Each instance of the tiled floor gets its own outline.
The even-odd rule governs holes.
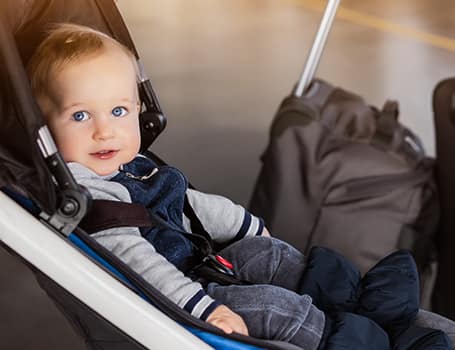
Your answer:
[[[325,2],[316,0],[118,0],[119,4],[168,118],[168,128],[152,149],[170,163],[182,168],[200,190],[227,195],[242,204],[247,204],[260,166],[259,156],[266,146],[269,124],[280,101],[291,89],[300,73]],[[363,95],[370,103],[380,105],[388,98],[398,99],[401,103],[402,121],[414,129],[423,139],[430,153],[434,154],[431,106],[431,91],[438,80],[455,74],[455,3],[451,0],[361,0],[344,0],[318,72],[318,76]],[[82,343],[73,334],[26,270],[1,249],[0,326],[0,349],[83,349]]]

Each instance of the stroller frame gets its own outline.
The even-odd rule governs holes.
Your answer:
[[[0,224],[1,240],[8,246],[34,266],[71,293],[75,295],[97,313],[103,316],[134,339],[147,348],[151,349],[155,347],[159,338],[162,348],[209,349],[207,345],[164,315],[148,302],[114,278],[104,269],[67,242],[44,226],[5,194],[0,192]],[[10,220],[14,217],[15,221]]]

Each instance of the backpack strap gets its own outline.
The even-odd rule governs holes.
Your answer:
[[[386,101],[381,111],[377,110],[376,131],[373,136],[372,143],[387,151],[392,150],[397,147],[395,145],[397,137],[396,136],[397,127],[399,126],[398,121],[399,109],[397,101]]]
[[[386,151],[395,152],[401,154],[408,162],[417,164],[423,159],[425,158],[425,152],[423,144],[417,135],[407,128],[398,123],[399,107],[397,101],[386,101],[381,111],[378,112],[376,127],[376,131],[371,141],[372,144]]]

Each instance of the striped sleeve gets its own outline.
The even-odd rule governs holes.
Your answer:
[[[200,284],[191,280],[155,250],[152,245],[143,238],[136,227],[119,227],[96,232],[93,236],[97,241],[114,254],[141,276],[148,282],[171,300],[194,316],[203,320],[220,304],[208,296],[205,292]]]
[[[224,197],[217,195],[203,193],[189,188],[187,192],[188,201],[205,230],[209,233],[213,240],[219,243],[226,243],[232,241],[239,240],[245,237],[259,235],[261,234],[264,228],[264,224],[263,220],[249,213],[246,209],[239,205]],[[189,219],[184,216],[184,220],[185,229],[191,231],[191,223]]]
[[[187,311],[195,317],[205,320],[216,307],[220,304],[205,293],[200,283],[193,281],[185,275],[156,251],[154,247],[145,239],[141,235],[137,227],[117,227],[97,232],[92,236],[95,240],[115,255],[164,295],[180,307]],[[131,198],[127,189],[118,183],[107,181],[77,163],[69,163],[69,167],[77,182],[86,187],[95,199],[119,200],[124,202],[131,203]]]
[[[191,314],[196,317],[201,319],[205,321],[207,318],[214,310],[218,306],[222,304],[214,300],[207,295],[204,290],[201,289],[198,293],[193,296],[185,305],[183,308]]]

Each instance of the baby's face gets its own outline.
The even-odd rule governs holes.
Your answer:
[[[140,131],[138,117],[140,108],[138,97],[136,81],[136,73],[131,59],[118,48],[109,48],[103,52],[80,60],[65,67],[53,75],[50,90],[50,96],[38,98],[39,102],[58,147],[66,162],[79,162],[100,175],[107,175],[117,170],[119,166],[132,160],[139,150],[140,142]]]

